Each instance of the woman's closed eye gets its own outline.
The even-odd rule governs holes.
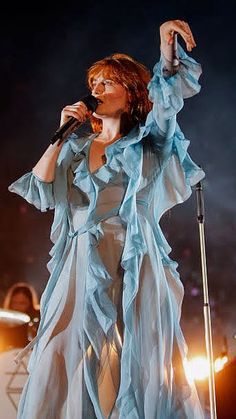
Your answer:
[[[100,81],[98,79],[97,81],[95,80],[93,81],[91,86],[93,90],[98,84],[102,84],[104,86],[111,86],[115,84],[115,82],[113,80],[109,79],[104,79]]]
[[[103,81],[104,85],[113,85],[116,83],[114,81],[110,79],[107,79]]]

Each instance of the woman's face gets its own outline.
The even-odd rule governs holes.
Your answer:
[[[99,73],[96,78],[93,79],[91,93],[98,99],[99,103],[94,116],[99,118],[112,117],[119,118],[123,112],[128,111],[128,95],[127,91],[124,86],[118,83],[110,78],[106,76],[106,77],[101,73]]]

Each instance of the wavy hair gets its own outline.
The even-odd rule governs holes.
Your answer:
[[[129,107],[128,112],[123,113],[121,120],[121,133],[125,135],[138,123],[144,120],[149,112],[152,108],[152,103],[149,99],[147,86],[151,78],[150,71],[141,63],[137,61],[127,54],[115,53],[94,63],[87,71],[87,83],[90,90],[92,90],[93,81],[98,74],[102,73],[105,77],[109,77],[117,83],[122,84],[129,94]],[[102,121],[96,117],[92,116],[90,120],[94,132],[100,132],[102,128]]]

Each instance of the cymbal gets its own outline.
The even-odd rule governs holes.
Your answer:
[[[27,314],[17,311],[4,309],[0,309],[0,327],[14,327],[22,325],[30,322],[30,318]]]

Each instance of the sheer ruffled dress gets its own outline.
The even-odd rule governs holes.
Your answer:
[[[179,47],[180,65],[178,73],[171,77],[164,77],[162,57],[154,69],[154,74],[149,86],[150,97],[154,105],[144,124],[136,127],[127,135],[106,148],[106,164],[92,174],[89,169],[89,148],[96,134],[92,134],[89,138],[78,138],[74,134],[66,141],[58,158],[55,181],[51,183],[44,183],[32,173],[27,173],[8,188],[18,194],[42,211],[54,209],[54,220],[51,231],[52,248],[48,265],[50,277],[41,299],[41,321],[36,339],[19,356],[24,356],[25,352],[33,347],[29,364],[29,377],[21,397],[18,415],[18,419],[88,419],[92,418],[167,419],[199,419],[204,417],[195,388],[187,380],[184,373],[183,361],[187,355],[186,345],[180,326],[181,305],[184,293],[175,262],[169,256],[171,249],[163,235],[159,223],[161,215],[173,206],[186,200],[191,194],[191,187],[204,177],[204,173],[191,159],[187,151],[189,143],[176,122],[176,115],[183,106],[183,99],[195,95],[200,89],[198,81],[202,68]]]

